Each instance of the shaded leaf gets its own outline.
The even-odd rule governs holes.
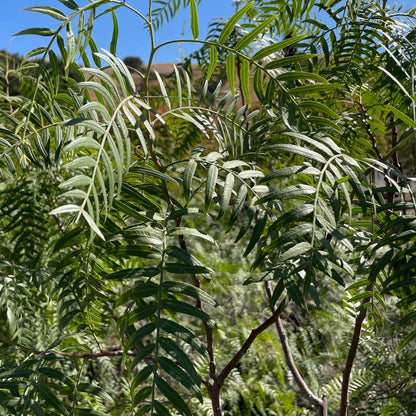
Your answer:
[[[23,30],[13,35],[13,36],[28,35],[32,35],[45,36],[47,37],[52,36],[56,34],[56,31],[52,29],[46,28],[31,28],[29,29]]]
[[[208,169],[206,182],[205,201],[205,210],[207,210],[213,198],[215,190],[215,188],[218,176],[218,168],[214,165],[210,165],[209,169]]]
[[[215,46],[211,46],[209,56],[209,65],[208,67],[206,79],[209,80],[211,77],[216,67],[218,59],[218,54],[217,49]]]
[[[173,361],[165,357],[160,357],[159,362],[160,367],[174,379],[178,381],[181,384],[188,390],[192,391],[192,392],[198,399],[202,403],[203,399],[201,393],[199,389],[199,384],[195,384],[186,372]]]
[[[156,376],[155,378],[156,384],[158,388],[164,396],[168,399],[171,404],[181,412],[188,416],[192,416],[192,414],[184,400],[181,397],[173,388],[160,377]]]
[[[111,10],[113,26],[112,36],[110,44],[110,53],[114,55],[116,54],[117,47],[117,43],[119,36],[119,30],[117,17],[114,11],[115,10]]]
[[[33,11],[48,15],[56,19],[62,21],[67,19],[66,15],[60,10],[56,8],[48,6],[42,6],[40,7],[32,7],[26,8],[23,10]]]
[[[228,173],[225,180],[223,188],[223,193],[221,202],[220,207],[220,211],[218,215],[218,219],[219,218],[224,214],[228,207],[230,203],[231,197],[233,192],[234,182],[234,174],[232,173]]]
[[[249,242],[243,255],[244,257],[248,255],[259,241],[264,230],[267,222],[267,214],[264,213],[257,221],[255,225],[251,236]]]
[[[205,349],[199,342],[194,333],[193,333],[182,325],[174,321],[161,318],[159,322],[160,322],[160,327],[166,332],[187,343],[188,344],[201,354],[205,354]]]
[[[173,298],[171,299],[162,300],[159,305],[162,309],[166,309],[170,311],[178,312],[183,314],[195,317],[204,321],[209,321],[210,319],[209,315],[197,307]]]

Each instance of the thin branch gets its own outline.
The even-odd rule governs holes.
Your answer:
[[[254,328],[242,346],[223,369],[220,374],[213,379],[213,384],[210,393],[212,403],[212,407],[214,416],[223,416],[223,413],[220,398],[220,391],[226,379],[232,370],[236,367],[238,363],[251,346],[255,339],[278,319],[285,306],[285,299],[283,299],[279,306],[275,310],[271,316],[259,326],[255,330]]]
[[[67,357],[71,357],[85,359],[94,359],[102,357],[121,356],[125,354],[131,356],[135,356],[137,353],[131,350],[125,351],[121,349],[117,349],[115,350],[101,350],[95,353],[81,353],[73,352],[57,351],[53,351],[55,354]]]
[[[347,416],[347,410],[349,403],[349,397],[348,392],[351,373],[354,361],[357,351],[361,333],[362,325],[366,317],[367,312],[367,308],[365,306],[370,300],[370,296],[362,300],[361,309],[356,318],[353,334],[347,358],[343,373],[343,377],[341,391],[341,398],[339,416]],[[366,290],[371,290],[371,284]]]
[[[66,232],[66,230],[62,223],[62,222],[59,215],[57,214],[53,214],[53,218],[54,218],[58,226],[58,227],[62,234],[65,234]]]
[[[255,329],[253,329],[248,337],[240,349],[233,357],[220,373],[218,377],[218,381],[223,384],[225,380],[238,363],[243,356],[248,350],[256,338],[269,327],[275,323],[286,305],[286,301],[287,300],[283,299],[277,308],[273,312],[271,316],[259,326]]]
[[[59,230],[62,234],[66,234],[66,229],[62,222],[60,217],[58,214],[54,214],[53,217],[55,220],[57,224]],[[72,245],[71,248],[71,250],[75,251],[78,250],[78,247],[74,245]]]
[[[327,416],[327,404],[326,395],[323,395],[322,399],[313,393],[299,372],[293,359],[287,337],[282,324],[280,317],[279,316],[275,323],[276,328],[278,333],[282,348],[286,363],[289,369],[293,376],[296,383],[301,391],[312,404],[320,408],[320,416]],[[272,297],[272,292],[270,282],[266,282],[265,287],[266,293],[269,300],[270,301]],[[275,306],[271,305],[271,308],[273,312],[276,310]]]

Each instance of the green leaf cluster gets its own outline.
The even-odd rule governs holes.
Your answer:
[[[403,414],[414,408],[415,282],[415,249],[414,146],[416,118],[414,75],[415,33],[414,13],[379,2],[302,1],[284,2],[264,1],[236,2],[236,12],[226,21],[213,21],[207,40],[200,40],[199,1],[151,1],[145,6],[117,0],[96,0],[82,6],[71,0],[59,0],[59,7],[35,6],[27,9],[55,20],[58,28],[30,28],[17,35],[35,34],[47,38],[46,45],[21,58],[1,53],[0,69],[0,413],[22,415],[257,415],[312,414],[316,409],[343,416],[349,400],[352,415]],[[192,40],[203,47],[192,56],[199,62],[202,79],[195,78],[191,61],[172,67],[172,74],[160,74],[152,70],[153,57],[166,43],[156,44],[155,30],[175,16],[182,6],[189,7]],[[119,8],[133,13],[149,32],[150,55],[142,73],[132,73],[117,55]],[[99,51],[94,39],[95,22],[107,13],[113,19],[109,49]],[[326,12],[330,22],[323,24],[313,12]],[[278,329],[282,320],[287,334]]]

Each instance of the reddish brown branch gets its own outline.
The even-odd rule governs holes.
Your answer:
[[[238,363],[248,350],[256,338],[269,327],[274,324],[279,317],[285,306],[285,299],[283,299],[279,306],[275,310],[271,316],[259,326],[255,330],[254,328],[242,346],[223,369],[220,374],[213,379],[213,384],[210,392],[214,416],[222,416],[223,414],[220,398],[220,391],[226,379],[232,370],[236,367]]]
[[[352,339],[348,354],[343,372],[343,377],[341,391],[341,396],[340,409],[339,416],[347,416],[348,400],[349,398],[348,391],[351,373],[354,361],[357,351],[359,343],[362,325],[366,317],[367,310],[365,306],[371,299],[368,297],[362,300],[361,309],[356,318]],[[371,287],[366,289],[371,290]]]
[[[110,351],[102,350],[98,351],[100,352],[92,353],[81,353],[73,352],[57,351],[53,351],[55,354],[63,356],[70,357],[85,359],[94,359],[102,357],[121,356],[124,354],[131,356],[135,356],[136,354],[135,352],[130,350],[125,352],[121,349],[118,349],[114,350],[108,350]]]
[[[218,377],[219,382],[223,383],[230,373],[236,366],[245,353],[246,353],[256,338],[269,327],[275,323],[279,317],[285,306],[285,299],[283,299],[277,309],[276,307],[271,316],[259,326],[255,329],[252,330],[249,336],[244,343],[240,349],[229,362],[224,368],[221,372]]]

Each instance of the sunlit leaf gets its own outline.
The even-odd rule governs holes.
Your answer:
[[[224,42],[230,35],[234,29],[237,22],[253,7],[254,1],[252,1],[248,3],[243,7],[237,11],[234,15],[230,17],[224,26],[219,36],[218,41],[220,44]]]
[[[230,52],[229,52],[227,56],[226,65],[226,72],[230,90],[233,96],[234,94],[235,96],[235,78],[236,74],[235,57],[234,53]]]
[[[44,14],[48,15],[58,20],[66,20],[66,15],[60,10],[56,8],[48,6],[44,6],[42,7],[30,7],[25,9],[25,10],[38,12]]]
[[[155,378],[157,386],[162,393],[169,401],[171,403],[181,412],[188,416],[192,416],[192,414],[184,400],[181,397],[173,388],[168,385],[161,377],[157,376]]]
[[[264,58],[277,52],[302,40],[306,38],[306,35],[298,35],[300,36],[296,36],[290,37],[281,41],[270,45],[263,48],[254,54],[252,58],[254,61],[263,59]]]
[[[199,22],[197,9],[196,4],[196,0],[190,0],[190,21],[193,38],[196,39],[199,37]]]
[[[248,60],[244,60],[241,62],[240,71],[240,76],[241,88],[248,105],[250,106],[251,104],[250,87],[250,65]]]
[[[218,54],[217,49],[215,46],[211,46],[210,51],[209,58],[210,56],[209,66],[208,66],[206,79],[209,80],[211,77],[216,67],[218,59]]]
[[[192,182],[197,167],[197,163],[194,159],[190,159],[185,168],[184,174],[183,181],[184,194],[187,201],[189,202],[191,194],[191,190]]]
[[[173,236],[190,236],[199,238],[208,241],[213,244],[215,244],[215,240],[212,237],[205,233],[198,231],[197,229],[184,227],[177,227],[170,230],[169,229],[168,235]]]

